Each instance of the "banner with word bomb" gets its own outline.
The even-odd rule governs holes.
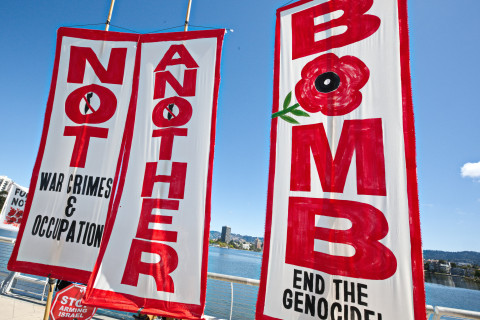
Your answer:
[[[87,283],[98,254],[108,209],[115,193],[115,185],[119,170],[118,163],[124,147],[126,136],[132,125],[127,116],[134,111],[136,101],[132,92],[135,82],[134,72],[138,35],[110,32],[65,28],[60,28],[58,32],[53,74],[39,150],[33,172],[23,220],[8,267],[11,270],[72,281]]]
[[[211,186],[217,100],[220,77],[220,59],[224,30],[211,30],[141,36],[140,69],[138,95],[138,105],[132,142],[127,147],[124,163],[128,166],[122,179],[123,191],[108,220],[98,260],[87,287],[84,303],[106,308],[134,312],[142,308],[142,313],[185,319],[201,319],[205,304],[206,290]]]
[[[22,221],[25,205],[27,198],[28,192],[28,188],[23,187],[15,183],[12,183],[10,190],[6,198],[2,209],[0,213],[0,229],[3,229],[11,231],[18,231]]]
[[[256,319],[330,319],[381,320],[426,319],[417,186],[413,110],[411,96],[406,0],[302,0],[278,9],[277,16],[274,79],[274,103],[272,117],[270,167],[265,242]]]

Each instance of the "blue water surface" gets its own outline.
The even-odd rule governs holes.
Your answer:
[[[426,297],[426,301],[428,305],[445,307],[475,311],[480,311],[480,290],[475,290],[453,287],[445,286],[437,284],[429,283],[425,283]]]

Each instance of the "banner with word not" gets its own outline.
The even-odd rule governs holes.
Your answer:
[[[278,9],[277,16],[274,82],[274,104],[272,118],[270,166],[265,243],[256,319],[399,319],[426,319],[417,188],[413,112],[411,96],[406,0],[318,0],[308,1],[302,0]]]
[[[130,34],[66,28],[59,28],[53,74],[39,150],[32,175],[29,194],[22,223],[8,267],[11,270],[83,283],[87,282],[97,258],[109,206],[112,202],[121,158],[130,123],[128,115],[134,113],[135,103],[132,93],[138,35]]]

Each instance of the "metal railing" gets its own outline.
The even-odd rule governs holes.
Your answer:
[[[427,319],[434,320],[450,319],[467,320],[480,320],[480,312],[466,310],[443,307],[436,306],[436,307],[431,306],[427,306]]]
[[[259,280],[208,272],[205,314],[211,316],[205,318],[214,320],[215,319],[255,319],[255,309],[260,281]],[[15,272],[8,272],[6,268],[15,240],[10,238],[0,237],[0,292],[3,294],[15,293],[44,301],[46,297],[47,278],[42,278],[23,274]],[[480,312],[479,312],[427,305],[427,314],[426,319],[431,320],[448,320],[452,319],[465,320],[480,320]],[[120,319],[132,319],[129,314],[103,309],[99,312]]]
[[[221,319],[255,319],[255,309],[258,292],[259,280],[208,272],[207,293],[205,314],[211,315]]]

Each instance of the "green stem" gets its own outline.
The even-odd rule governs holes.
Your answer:
[[[294,110],[300,106],[298,103],[294,104],[294,105],[273,114],[272,115],[272,119],[279,116],[286,114]]]

